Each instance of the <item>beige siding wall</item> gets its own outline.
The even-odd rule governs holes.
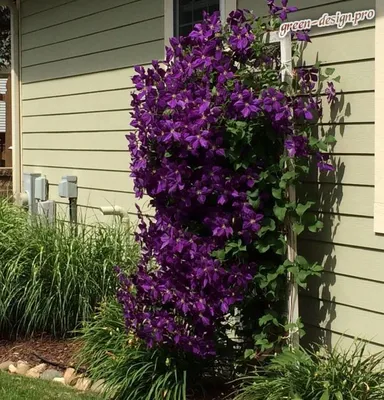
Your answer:
[[[129,176],[129,158],[125,136],[130,130],[130,94],[132,86],[133,65],[148,64],[154,59],[163,57],[164,19],[163,1],[156,0],[23,0],[22,5],[22,88],[23,164],[25,172],[40,172],[46,174],[50,183],[50,197],[61,202],[65,211],[65,204],[57,196],[59,181],[63,175],[76,175],[79,180],[79,204],[83,218],[104,220],[97,207],[113,204],[125,207],[133,216],[136,211],[132,180]],[[147,200],[139,202],[144,210],[148,207]]]
[[[340,101],[333,110],[326,108],[324,120],[319,132],[326,132],[331,128],[339,141],[334,148],[334,162],[337,167],[337,172],[328,176],[318,176],[315,171],[304,186],[317,201],[317,209],[322,215],[325,225],[323,232],[316,235],[309,235],[300,241],[300,250],[304,255],[325,265],[327,271],[322,278],[312,281],[309,289],[301,295],[301,314],[307,326],[308,338],[314,340],[324,339],[328,344],[335,344],[344,334],[346,345],[357,335],[370,341],[372,350],[384,349],[384,237],[373,234],[374,181],[374,104],[375,46],[374,21],[354,27],[348,26],[340,31],[330,28],[312,30],[313,43],[305,49],[304,62],[308,65],[320,60],[323,66],[335,67],[342,78],[338,88]],[[301,10],[291,16],[291,20],[314,19],[321,17],[323,13],[348,12],[375,8],[375,0],[357,0],[337,1],[323,0],[291,0],[290,4],[299,6]],[[259,15],[265,15],[265,0],[239,0],[239,6],[252,9]]]
[[[100,216],[96,208],[103,205],[114,204],[128,208],[133,215],[135,202],[128,170],[129,162],[124,134],[129,130],[129,117],[132,65],[149,63],[153,58],[162,58],[164,29],[163,0],[23,0],[22,5],[22,51],[23,159],[25,170],[45,173],[51,182],[51,198],[56,197],[58,183],[62,175],[75,174],[79,177],[80,193],[79,202],[84,213]],[[334,162],[337,166],[337,174],[324,177],[313,173],[304,186],[318,200],[317,209],[323,216],[325,228],[321,234],[304,237],[300,242],[300,250],[309,258],[325,264],[326,272],[321,280],[314,281],[301,297],[301,311],[310,339],[322,339],[332,345],[345,333],[347,342],[357,335],[369,340],[374,350],[384,347],[384,238],[373,233],[374,175],[374,74],[375,70],[374,23],[370,22],[356,27],[348,26],[340,32],[330,28],[313,30],[313,42],[305,51],[304,62],[308,65],[320,60],[322,65],[334,67],[341,76],[339,102],[333,111],[326,107],[321,133],[333,129],[338,141],[334,149]],[[318,18],[324,13],[345,12],[374,8],[375,0],[291,0],[300,10],[291,19]],[[253,9],[257,15],[266,15],[265,0],[238,0],[238,7]]]

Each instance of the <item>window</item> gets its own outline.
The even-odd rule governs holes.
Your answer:
[[[228,14],[237,8],[237,0],[164,0],[164,39],[165,45],[169,45],[169,39],[174,36],[183,35],[187,35],[192,29],[195,23],[201,21],[203,12],[204,10],[210,13],[220,10],[222,18],[225,19]]]
[[[185,36],[189,34],[192,30],[194,25],[202,20],[203,16],[203,11],[206,11],[211,14],[216,11],[220,11],[220,0],[175,0],[174,5],[175,9],[174,10],[174,32],[175,36]]]

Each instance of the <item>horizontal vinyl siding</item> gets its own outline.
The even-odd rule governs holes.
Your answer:
[[[122,205],[134,216],[136,211],[132,183],[129,177],[129,157],[126,151],[127,143],[124,135],[129,132],[131,79],[134,64],[148,64],[153,59],[163,57],[163,0],[24,0],[22,4],[23,126],[24,167],[26,171],[45,173],[50,181],[51,198],[58,199],[65,211],[65,202],[57,198],[57,186],[62,175],[73,174],[79,177],[79,205],[83,215],[102,218],[97,207],[110,204]],[[321,213],[326,228],[319,235],[307,235],[300,240],[300,252],[308,258],[322,263],[327,270],[321,280],[314,280],[300,298],[301,311],[308,333],[306,340],[323,340],[332,346],[344,335],[343,343],[349,344],[356,335],[368,340],[370,349],[376,351],[384,347],[384,310],[383,306],[384,272],[384,238],[373,233],[374,159],[374,22],[370,21],[356,27],[348,26],[339,32],[330,28],[313,30],[313,42],[304,49],[303,63],[310,65],[319,60],[323,66],[334,67],[341,76],[339,101],[333,111],[326,106],[320,132],[334,131],[338,141],[333,150],[333,161],[337,168],[336,174],[320,175],[314,170],[303,186],[318,201],[314,209]],[[291,20],[321,17],[323,13],[346,12],[374,8],[375,0],[291,0],[301,11],[290,16]],[[257,15],[267,15],[266,1],[262,0],[238,0],[239,8],[253,9]],[[138,202],[144,210],[148,210],[148,199]]]
[[[333,132],[339,142],[334,146],[332,160],[338,171],[327,175],[319,174],[314,168],[299,192],[299,198],[305,192],[317,201],[313,210],[319,212],[324,224],[324,230],[317,234],[306,234],[299,240],[299,252],[308,258],[325,266],[326,271],[321,278],[312,280],[308,289],[301,294],[300,307],[302,317],[307,327],[308,336],[304,340],[304,344],[314,341],[322,341],[334,346],[340,339],[345,346],[349,346],[355,336],[368,340],[370,351],[384,350],[384,237],[373,234],[374,179],[374,80],[375,70],[374,21],[368,21],[356,27],[348,26],[342,30],[331,28],[312,30],[312,43],[306,46],[301,64],[311,65],[318,61],[325,67],[334,67],[341,80],[337,86],[339,100],[332,110],[326,104],[322,123],[318,129],[321,134]],[[290,20],[319,19],[324,13],[351,12],[375,7],[375,0],[318,1],[297,0],[291,3],[300,7],[299,12],[290,15]],[[239,7],[252,9],[259,15],[265,15],[265,1],[239,0]]]
[[[108,221],[99,210],[100,206],[117,205],[126,208],[133,218],[136,214],[135,202],[147,213],[149,207],[147,198],[137,201],[133,191],[133,184],[129,171],[130,160],[125,135],[130,132],[130,94],[133,88],[131,79],[134,74],[133,66],[139,64],[148,65],[152,59],[162,58],[164,53],[163,44],[164,27],[163,2],[158,0],[52,0],[48,2],[41,0],[23,0],[22,5],[22,69],[23,163],[25,172],[39,172],[46,175],[50,184],[50,198],[57,201],[64,213],[68,212],[65,200],[58,198],[58,185],[63,175],[77,175],[79,184],[79,196],[78,203],[82,214],[86,219]]]

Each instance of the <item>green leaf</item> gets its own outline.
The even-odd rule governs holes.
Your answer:
[[[324,271],[324,267],[321,265],[316,263],[312,265],[311,270],[313,272],[316,274]]]
[[[340,83],[341,77],[342,76],[338,76],[335,78],[333,78],[334,81],[338,83]]]
[[[260,199],[254,200],[250,199],[248,200],[250,204],[254,209],[258,209],[260,205]]]
[[[260,193],[259,189],[257,189],[251,192],[252,191],[249,191],[247,193],[247,197],[250,198],[256,199],[259,198]]]
[[[295,260],[295,262],[301,266],[308,266],[308,261],[302,256],[297,256]]]
[[[309,167],[305,165],[300,165],[302,166],[296,165],[296,169],[299,170],[301,170],[303,173],[308,174],[309,172]]]
[[[319,230],[323,229],[324,225],[323,222],[319,221],[318,220],[315,224],[308,227],[308,230],[314,233],[318,232]]]
[[[278,322],[277,319],[271,314],[267,314],[265,315],[259,319],[259,324],[260,326],[264,326],[268,324],[269,322],[273,322],[275,326],[276,324],[277,326]]]
[[[303,232],[305,228],[302,224],[298,222],[294,222],[292,228],[293,232],[297,235],[299,235]]]
[[[336,400],[343,400],[343,396],[341,392],[339,391],[335,393]]]
[[[317,145],[318,141],[319,140],[313,137],[310,137],[309,142],[310,146],[312,147],[316,145]]]
[[[264,220],[264,224],[262,227],[259,231],[258,234],[260,237],[264,235],[264,233],[268,232],[269,231],[275,231],[276,229],[276,224],[274,220],[272,219],[267,218]]]
[[[279,187],[282,189],[286,189],[287,187],[288,186],[286,181],[285,180],[281,180],[279,183]]]
[[[328,79],[328,76],[320,74],[320,82],[323,82]]]
[[[279,189],[275,188],[272,189],[272,194],[275,199],[282,199],[282,191],[279,187]]]
[[[318,140],[317,147],[321,150],[322,150],[326,152],[328,149],[327,143],[324,143],[326,142],[320,140],[319,142]]]
[[[329,400],[330,398],[329,391],[330,390],[326,389],[320,399],[321,400]]]
[[[302,218],[302,222],[307,226],[311,226],[315,224],[316,224],[317,220],[317,216],[310,212],[307,212],[307,214],[306,212]]]
[[[252,349],[247,349],[246,351],[245,349],[244,357],[245,359],[252,358],[255,356],[255,351]]]
[[[258,347],[259,345],[261,349],[263,351],[270,349],[274,347],[274,344],[270,342],[269,341],[268,339],[264,338],[259,338],[261,339],[257,339],[255,343]]]
[[[267,244],[262,243],[258,243],[255,247],[258,252],[262,254],[266,253],[270,248],[271,246]]]
[[[325,74],[329,76],[333,75],[336,69],[334,68],[329,68],[329,67],[325,69]]]
[[[223,248],[222,250],[219,250],[212,252],[212,256],[220,260],[220,261],[224,261],[226,256],[226,252]]]
[[[282,179],[286,181],[291,180],[297,177],[297,173],[294,171],[287,171],[289,172],[284,173],[282,177]]]
[[[264,171],[259,174],[259,179],[261,180],[265,180],[269,177],[269,173],[268,171]]]
[[[328,144],[332,144],[337,142],[336,138],[332,135],[329,135],[324,138],[324,143]]]
[[[296,212],[299,217],[302,217],[306,211],[310,209],[315,203],[313,202],[308,202],[304,204],[298,204],[296,208]]]
[[[285,218],[287,211],[288,210],[284,207],[280,207],[277,205],[275,205],[273,209],[274,214],[278,219],[279,221],[283,222]]]

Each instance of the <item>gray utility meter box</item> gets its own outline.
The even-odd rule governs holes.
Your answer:
[[[35,196],[36,180],[41,177],[41,173],[24,173],[23,176],[23,185],[25,193],[27,194],[28,208],[32,215],[37,213],[37,202]]]
[[[59,184],[59,196],[62,198],[75,199],[78,197],[78,193],[77,178],[76,176],[64,176]]]
[[[35,182],[35,196],[36,200],[41,201],[47,201],[48,199],[48,187],[49,187],[47,178],[43,176],[42,177],[38,177]]]
[[[38,202],[38,215],[42,216],[43,221],[47,223],[52,224],[55,222],[56,216],[56,204],[54,201],[50,200],[46,201]]]

